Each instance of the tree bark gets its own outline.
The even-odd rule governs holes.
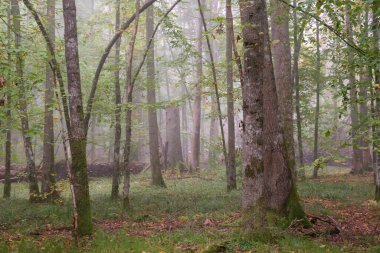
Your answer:
[[[88,181],[86,157],[86,130],[84,122],[83,104],[82,99],[78,45],[77,29],[75,0],[63,0],[64,27],[65,29],[64,33],[65,49],[67,76],[69,95],[70,121],[71,134],[70,143],[72,162],[72,168],[74,180],[75,196],[77,205],[78,217],[78,229],[77,231],[79,236],[91,235],[93,231]]]
[[[34,202],[39,200],[40,196],[38,195],[40,194],[38,185],[36,169],[32,141],[29,135],[30,128],[29,127],[28,109],[27,105],[25,84],[23,78],[23,61],[21,49],[21,17],[18,0],[11,0],[13,25],[13,29],[15,33],[16,66],[17,81],[16,82],[19,87],[19,104],[21,123],[22,134],[24,142],[24,147],[25,151],[27,172],[28,174],[30,201]]]
[[[375,55],[374,59],[379,59],[380,55],[380,50],[379,46],[380,38],[380,17],[379,13],[380,9],[380,2],[375,0],[372,4],[372,13],[373,17],[372,21],[373,39],[373,44]],[[375,200],[380,203],[380,143],[380,127],[378,123],[375,127],[374,140],[375,138],[374,145],[374,150],[376,150],[376,163],[374,167],[375,181]],[[376,98],[375,115],[376,119],[380,117],[380,90],[375,88],[374,93]],[[373,65],[374,67],[375,80],[375,84],[380,84],[380,67],[376,64],[376,60]]]
[[[120,165],[120,150],[121,128],[121,99],[120,76],[120,52],[121,38],[119,38],[116,43],[115,50],[115,63],[114,82],[115,104],[115,131],[113,159],[113,170],[112,187],[111,198],[114,199],[118,198],[119,194]],[[119,32],[120,26],[120,0],[117,0],[115,6],[116,10],[115,25],[115,33]]]
[[[43,176],[41,192],[47,195],[47,199],[51,201],[58,198],[59,194],[56,188],[55,182],[54,153],[55,140],[54,139],[54,122],[53,118],[54,110],[54,105],[55,81],[54,72],[50,65],[50,60],[48,60],[46,64],[46,73],[45,96],[45,105],[44,128],[43,154],[42,171]],[[55,43],[55,0],[47,0],[47,32],[50,39],[54,49]]]
[[[234,100],[233,73],[232,55],[233,47],[233,42],[234,38],[233,34],[233,17],[231,7],[231,0],[227,0],[226,3],[226,60],[227,64],[226,69],[227,93],[227,110],[228,132],[228,166],[226,174],[227,174],[227,191],[229,191],[237,189],[236,176],[235,153],[235,131],[234,108]]]
[[[273,64],[278,100],[281,121],[283,125],[284,137],[284,143],[287,151],[288,165],[295,176],[295,155],[294,151],[293,126],[293,108],[292,85],[291,53],[289,34],[289,7],[282,3],[280,3],[276,0],[272,0],[271,4],[273,8],[271,15],[271,28],[272,42]]]
[[[155,60],[154,45],[154,41],[152,41],[152,46],[147,55],[147,84],[148,88],[147,93],[147,99],[149,106],[148,113],[149,135],[149,139],[150,159],[152,174],[152,184],[158,186],[162,187],[166,187],[162,176],[160,160],[159,155],[159,145],[158,140],[159,136],[159,132],[157,120],[157,111],[154,107],[156,106],[155,71]],[[153,5],[147,9],[146,18],[146,30],[147,46],[150,40],[153,36],[154,30],[154,12]]]
[[[181,128],[180,115],[179,108],[175,107],[170,107],[166,109],[166,142],[168,146],[167,149],[167,155],[168,165],[172,168],[178,167],[181,173],[185,172],[186,166],[185,168],[182,151],[181,134]]]
[[[320,43],[319,28],[319,24],[317,21],[316,26],[316,45],[317,49],[316,56],[317,57],[316,62],[317,73],[316,74],[316,101],[315,116],[314,137],[314,148],[313,153],[314,157],[313,158],[315,162],[318,158],[318,154],[319,134],[319,125],[320,103],[320,80],[321,70],[320,49]],[[313,169],[313,177],[316,178],[318,177],[319,163],[316,163],[316,164]]]
[[[191,142],[191,157],[190,162],[191,170],[199,170],[200,160],[200,142],[201,120],[201,109],[202,77],[203,73],[202,62],[202,28],[202,22],[200,14],[197,21],[196,34],[196,50],[195,63],[196,67],[195,80],[196,84],[195,89],[193,111],[192,141]]]
[[[11,91],[12,85],[10,80],[11,78],[12,58],[10,52],[7,52],[8,72],[6,84],[7,89],[6,96],[7,96],[6,103],[6,124],[7,130],[6,130],[5,153],[5,177],[3,195],[4,199],[9,199],[11,195],[11,167],[12,149],[11,151],[12,143],[12,97]],[[7,43],[8,48],[11,48],[11,27],[9,26],[7,28],[7,35],[8,39]],[[10,10],[11,5],[9,4],[7,11],[7,19],[9,24],[11,23],[11,8]]]
[[[303,168],[304,166],[303,144],[302,137],[302,121],[300,107],[300,94],[299,71],[299,58],[302,40],[302,36],[299,36],[297,11],[295,8],[293,11],[293,22],[294,42],[293,65],[293,84],[295,89],[295,93],[296,105],[295,103],[296,111],[297,135],[298,152],[300,167]],[[300,177],[305,179],[305,170],[301,168]],[[294,6],[296,6],[297,2],[296,0],[293,0]],[[301,30],[301,34],[303,34],[302,32]]]
[[[132,139],[132,111],[131,107],[133,96],[132,70],[133,64],[133,57],[135,44],[138,28],[140,1],[136,0],[136,16],[134,28],[132,36],[130,40],[127,55],[126,81],[126,96],[128,105],[127,106],[125,118],[126,125],[125,134],[126,142],[125,140],[124,155],[124,178],[123,201],[123,210],[129,209],[130,203],[129,199],[130,187],[130,163],[129,165],[130,158]]]
[[[369,141],[367,139],[369,132],[369,120],[370,118],[368,106],[368,89],[371,85],[372,79],[372,72],[369,66],[364,66],[361,73],[360,77],[360,81],[359,94],[360,102],[359,106],[361,131],[360,145],[362,152],[363,166],[363,170],[368,171],[372,171],[372,157],[370,149]],[[364,26],[364,38],[367,40],[369,37],[368,32],[369,34],[369,10],[368,5],[365,9]]]
[[[292,179],[292,173],[289,163],[288,151],[284,141],[284,135],[281,123],[278,101],[269,40],[269,32],[265,0],[251,1],[247,0],[239,0],[243,28],[244,58],[243,110],[244,119],[243,132],[243,167],[244,171],[243,182],[243,210],[242,215],[243,225],[246,231],[252,231],[256,229],[261,229],[273,221],[267,217],[268,210],[272,210],[277,216],[292,220],[296,218],[303,219],[305,215],[299,201],[295,185]]]
[[[348,78],[350,90],[350,110],[351,124],[352,146],[353,151],[352,158],[352,174],[361,174],[363,171],[363,166],[362,153],[359,147],[360,143],[357,132],[359,127],[358,109],[357,98],[357,90],[355,76],[355,67],[352,65],[354,61],[354,57],[353,53],[349,47],[348,50],[348,54],[347,58],[349,65],[350,63],[349,70],[349,74]],[[349,41],[352,42],[353,40],[353,33],[351,19],[350,7],[346,4],[345,17],[346,30],[349,37]]]

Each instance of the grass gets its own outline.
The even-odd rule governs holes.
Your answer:
[[[31,233],[37,229],[45,228],[49,223],[51,227],[70,226],[72,213],[67,184],[63,184],[63,193],[64,201],[62,205],[44,204],[29,204],[27,197],[28,189],[25,183],[13,184],[12,197],[10,201],[0,200],[0,252],[156,252],[219,252],[212,249],[220,247],[227,252],[379,252],[376,247],[366,249],[358,246],[348,245],[333,246],[326,242],[298,236],[282,230],[276,231],[270,238],[262,237],[246,237],[241,234],[239,228],[239,213],[241,206],[241,189],[226,194],[223,171],[214,170],[202,174],[195,178],[166,180],[167,188],[163,189],[151,186],[148,173],[132,177],[131,202],[133,209],[126,218],[121,216],[121,202],[109,200],[111,180],[106,178],[91,179],[90,186],[94,221],[98,224],[109,222],[121,223],[120,227],[110,230],[97,225],[94,237],[90,240],[84,240],[78,249],[64,233],[41,235],[36,236]],[[353,201],[365,201],[371,199],[374,190],[371,183],[363,184],[363,180],[344,175],[335,176],[334,179],[323,174],[321,179],[299,182],[299,191],[301,198],[315,198],[327,200],[337,200],[347,203]],[[329,214],[333,211],[326,207],[311,202],[306,208],[317,214]],[[175,221],[181,225],[170,230],[160,225],[168,221]],[[143,236],[132,233],[132,231],[147,230],[148,234]],[[219,226],[204,226],[206,219],[211,220]],[[377,238],[368,237],[368,241],[375,245]]]

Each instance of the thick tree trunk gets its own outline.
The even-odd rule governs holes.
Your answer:
[[[226,59],[227,65],[226,70],[227,92],[227,109],[228,131],[228,167],[226,172],[227,180],[227,191],[229,191],[237,189],[236,176],[235,153],[235,131],[234,108],[234,93],[233,82],[233,61],[232,57],[233,43],[234,38],[233,34],[233,19],[231,7],[231,0],[227,0],[226,3]]]
[[[9,68],[8,69],[8,73],[7,77],[8,79],[6,83],[7,91],[6,96],[7,94],[6,105],[6,125],[7,129],[6,131],[5,152],[5,180],[4,184],[3,197],[7,199],[11,197],[11,164],[12,152],[11,148],[12,140],[12,104],[11,83],[10,79],[11,77],[11,73],[12,59],[9,51],[7,54],[7,59]],[[11,27],[7,26],[8,48],[11,48]],[[10,7],[7,11],[7,19],[9,24],[11,23],[11,12]],[[11,5],[8,6],[11,7]]]
[[[314,137],[314,149],[313,153],[314,157],[313,158],[315,162],[318,158],[318,154],[319,134],[319,125],[320,103],[320,80],[321,70],[320,49],[320,45],[319,26],[319,22],[317,22],[316,25],[316,38],[317,56],[316,54],[317,60],[316,64],[317,69],[316,78],[316,101],[315,116]],[[316,178],[318,177],[319,163],[318,163],[314,166],[313,171],[313,177]]]
[[[77,231],[79,236],[91,235],[93,231],[88,181],[86,157],[86,130],[84,122],[84,118],[80,74],[80,70],[78,48],[77,25],[76,18],[76,9],[75,0],[63,0],[64,25],[65,29],[64,36],[67,76],[69,96],[70,120],[71,135],[70,138],[70,146],[72,161],[72,168],[74,180],[75,195],[78,214],[78,229]]]
[[[179,108],[175,107],[170,107],[166,109],[166,136],[167,154],[167,158],[168,164],[171,168],[178,167],[181,173],[185,172],[185,167],[182,153],[181,136],[180,115]]]
[[[111,198],[114,199],[118,198],[119,194],[120,165],[120,150],[121,128],[121,99],[120,76],[120,52],[121,38],[116,42],[115,49],[115,63],[114,82],[115,104],[115,135],[114,139],[113,160],[113,170],[112,187]],[[116,10],[115,25],[115,32],[118,32],[120,28],[120,0],[117,0],[115,6]]]
[[[271,30],[272,42],[273,64],[279,108],[281,121],[283,125],[284,137],[284,143],[286,148],[288,160],[288,166],[295,175],[295,155],[294,151],[293,126],[293,107],[292,86],[291,51],[289,35],[289,7],[282,3],[276,0],[272,0],[271,4],[273,8],[271,15]]]
[[[59,194],[56,188],[55,183],[54,152],[54,121],[53,119],[54,109],[55,81],[54,73],[50,65],[50,60],[47,61],[46,68],[45,100],[44,132],[43,151],[42,174],[43,174],[42,181],[42,193],[47,194],[48,200],[53,200],[58,198]],[[55,43],[55,0],[47,0],[47,19],[48,17],[47,26],[47,32],[50,39],[54,49]]]
[[[152,41],[152,46],[147,55],[147,83],[148,87],[147,94],[147,99],[149,106],[148,113],[149,135],[149,139],[150,159],[152,174],[152,184],[157,186],[166,187],[162,176],[160,160],[159,155],[159,145],[158,141],[159,135],[159,131],[157,121],[157,110],[153,107],[156,106],[155,71],[155,62],[154,45],[154,41]],[[149,44],[154,32],[154,10],[152,5],[147,9],[146,18],[146,31],[147,45]]]
[[[348,78],[350,89],[350,111],[351,123],[352,145],[353,152],[352,157],[352,173],[357,174],[361,174],[363,171],[363,167],[362,152],[360,148],[360,142],[358,138],[358,134],[357,134],[359,126],[358,110],[357,97],[357,91],[355,75],[355,67],[352,65],[354,61],[354,55],[351,48],[348,48],[348,61],[351,66],[349,66],[349,74]],[[349,37],[349,41],[353,41],[353,33],[350,14],[351,16],[349,5],[346,5],[345,18],[346,30]]]
[[[202,77],[203,73],[202,62],[202,28],[203,30],[201,17],[199,17],[197,21],[196,34],[196,51],[197,53],[195,57],[196,71],[196,75],[195,79],[196,84],[195,89],[193,111],[193,119],[191,149],[191,157],[190,162],[191,170],[199,170],[200,160],[200,142],[201,120],[201,109]]]
[[[37,176],[32,142],[31,138],[28,134],[30,130],[29,125],[28,110],[27,105],[26,90],[24,85],[23,74],[23,62],[21,48],[21,17],[18,0],[11,0],[12,9],[11,7],[13,23],[13,29],[15,33],[16,66],[16,70],[17,78],[16,82],[19,87],[19,104],[21,123],[22,134],[24,142],[24,146],[26,159],[26,166],[28,175],[30,200],[33,202],[39,200],[39,189],[37,180]]]
[[[291,221],[296,218],[304,218],[305,215],[299,201],[296,189],[292,179],[292,172],[289,164],[288,151],[284,141],[284,136],[280,116],[275,80],[272,63],[269,39],[269,32],[265,0],[250,1],[246,0],[240,0],[240,11],[243,27],[244,59],[243,110],[244,117],[243,136],[243,167],[244,171],[243,184],[243,223],[246,230],[251,231],[262,228],[273,220],[266,217],[269,210],[275,211],[276,215],[285,217]]]

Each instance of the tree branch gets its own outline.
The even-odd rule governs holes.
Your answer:
[[[335,29],[331,26],[326,23],[322,20],[315,14],[303,10],[289,3],[285,0],[277,0],[279,1],[294,9],[298,10],[304,14],[313,18],[317,21],[324,26],[333,33],[339,38],[346,44],[350,47],[352,48],[362,55],[366,57],[367,53],[353,42],[346,38],[345,37],[344,35]]]
[[[59,89],[61,94],[61,98],[63,106],[64,115],[69,138],[71,138],[70,118],[67,101],[67,97],[64,86],[62,75],[59,64],[56,59],[56,56],[52,41],[48,35],[46,30],[42,22],[33,6],[30,2],[29,0],[23,0],[23,1],[25,5],[29,10],[38,26],[44,38],[50,55],[49,64],[52,70],[55,74],[57,78],[59,85]]]
[[[106,60],[107,59],[109,55],[111,50],[116,42],[130,25],[135,19],[136,17],[136,13],[135,13],[124,23],[122,25],[120,31],[116,32],[113,37],[108,44],[99,62],[92,82],[92,86],[88,100],[85,115],[85,121],[84,119],[86,134],[87,134],[89,123],[91,116],[92,107],[100,75],[101,72]],[[150,0],[147,2],[140,8],[139,13],[143,12],[157,0]]]

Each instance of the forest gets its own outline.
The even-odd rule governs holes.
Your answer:
[[[237,252],[380,252],[380,0],[61,0],[0,0],[0,252],[121,252],[156,253],[183,252],[206,253]]]

